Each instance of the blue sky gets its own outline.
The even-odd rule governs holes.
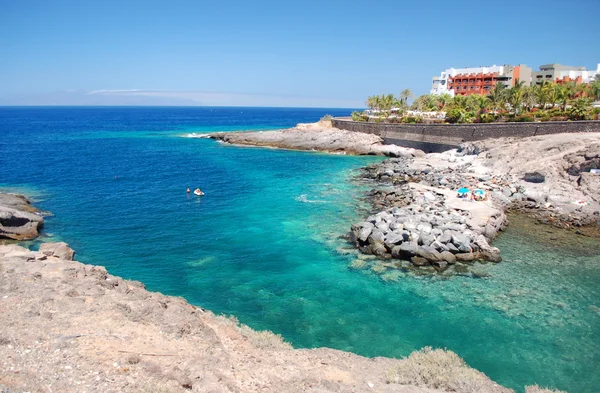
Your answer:
[[[532,67],[551,62],[595,68],[600,61],[600,32],[597,21],[600,10],[600,0],[544,1],[436,1],[405,2],[388,0],[364,2],[340,1],[209,1],[160,0],[130,1],[0,0],[0,104],[53,104],[262,105],[360,107],[368,95],[399,92],[408,87],[416,94],[428,93],[433,76],[450,67],[524,63]]]

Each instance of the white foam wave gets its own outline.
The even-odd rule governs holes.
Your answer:
[[[299,196],[295,197],[295,200],[300,202],[307,203],[327,203],[327,201],[321,200],[310,200],[308,199],[306,194],[302,194]]]

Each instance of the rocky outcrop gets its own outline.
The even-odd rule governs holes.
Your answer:
[[[398,259],[409,261],[416,267],[431,266],[442,272],[454,264],[479,260],[500,262],[500,251],[490,243],[508,224],[505,212],[509,210],[533,213],[542,222],[564,227],[600,226],[600,175],[589,172],[600,164],[600,134],[560,134],[530,138],[489,140],[464,145],[459,149],[417,157],[394,158],[365,168],[360,176],[375,182],[379,186],[369,194],[375,213],[363,222],[352,226],[350,239],[362,252],[386,259]],[[487,197],[481,201],[458,198],[457,190],[463,187],[483,190]],[[392,265],[404,268],[404,264]]]
[[[452,358],[457,361],[440,363],[440,351],[425,350],[405,359],[369,358],[327,348],[295,350],[274,333],[254,331],[231,318],[226,318],[189,304],[184,299],[146,291],[142,284],[110,275],[103,267],[87,265],[57,257],[57,250],[69,246],[54,244],[42,247],[43,252],[33,252],[16,245],[0,246],[0,357],[1,361],[0,390],[8,392],[168,392],[317,392],[380,392],[433,393],[452,390],[461,393],[473,391],[457,387],[474,383],[482,392],[511,393],[477,371],[469,368],[454,354],[444,351],[444,358]],[[440,390],[428,389],[427,378],[418,375],[430,375],[432,371],[449,381],[448,386],[435,383]],[[421,383],[421,388],[409,383]]]
[[[474,142],[473,144],[480,152],[473,162],[473,166],[484,167],[492,174],[504,174],[511,183],[514,191],[508,196],[512,199],[510,209],[533,216],[542,222],[565,228],[595,227],[600,229],[600,174],[594,174],[590,170],[600,168],[600,133],[583,133],[581,134],[559,134],[525,138],[506,138]]]
[[[37,237],[44,221],[39,211],[31,205],[31,202],[25,197],[21,195],[0,193],[0,239],[27,240]]]
[[[400,206],[396,206],[377,213],[369,217],[364,222],[352,226],[351,240],[364,253],[373,254],[385,259],[399,259],[409,261],[415,266],[432,266],[438,270],[443,271],[458,261],[469,262],[476,260],[501,261],[500,250],[489,244],[507,224],[506,215],[490,203],[483,201],[476,202],[462,199],[455,196],[456,192],[446,189],[438,188],[416,183],[407,183],[392,190],[386,195],[393,195],[391,199],[384,197],[384,203],[397,204],[398,195],[402,195]]]
[[[47,257],[55,257],[60,259],[69,260],[73,260],[74,254],[74,250],[71,249],[66,243],[62,242],[55,243],[44,243],[40,246],[39,253]]]
[[[226,132],[207,134],[188,134],[187,137],[212,138],[231,144],[239,145],[272,147],[298,150],[319,151],[341,154],[366,155],[383,155],[393,157],[408,157],[425,154],[421,151],[394,145],[387,145],[383,143],[383,139],[376,135],[346,131],[331,127],[331,121],[322,121],[317,123],[299,124],[294,128],[284,130],[249,132]]]

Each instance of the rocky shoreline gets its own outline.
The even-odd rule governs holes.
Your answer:
[[[408,157],[425,154],[421,151],[413,149],[405,148],[394,145],[385,145],[382,138],[376,135],[352,132],[333,128],[330,121],[322,121],[308,124],[300,123],[296,127],[284,130],[248,132],[224,132],[205,134],[188,134],[187,137],[196,138],[210,138],[233,145],[269,147],[309,151],[318,151],[336,154],[369,155],[382,155],[392,157]]]
[[[461,149],[414,158],[396,158],[365,168],[359,177],[375,182],[379,187],[371,192],[370,198],[374,213],[364,221],[351,227],[350,240],[362,253],[374,255],[384,260],[397,259],[398,263],[387,263],[384,267],[403,269],[428,267],[447,274],[467,271],[470,262],[477,261],[501,262],[500,251],[491,245],[492,240],[508,225],[507,212],[517,212],[533,216],[543,223],[563,228],[575,228],[577,233],[598,236],[600,225],[600,186],[600,175],[589,173],[589,168],[599,166],[600,148],[600,134],[582,136],[558,135],[541,138],[509,139],[462,145]],[[506,165],[495,165],[494,154],[502,150],[503,160],[513,154],[523,161],[522,168],[504,171]],[[457,190],[461,187],[484,190],[488,200],[474,201],[458,197]],[[566,143],[570,138],[571,149],[564,149],[563,154],[554,154],[551,162],[542,154],[535,156],[535,144],[541,144],[544,151],[557,150]],[[534,155],[522,155],[521,145],[526,145]],[[536,170],[530,170],[527,164],[535,165]]]
[[[0,239],[23,240],[28,240],[36,238],[44,224],[43,213],[31,205],[31,201],[23,195],[4,193],[0,193]]]
[[[425,348],[402,359],[378,358],[369,359],[350,353],[326,348],[310,349],[294,349],[279,336],[267,331],[254,331],[231,317],[218,316],[207,310],[188,304],[184,299],[147,291],[143,284],[110,275],[103,267],[83,264],[73,260],[75,252],[65,243],[42,243],[38,251],[32,251],[17,244],[0,245],[0,346],[0,390],[7,393],[76,391],[89,393],[120,392],[274,392],[289,393],[301,391],[322,392],[354,392],[359,391],[413,393],[471,392],[514,393],[490,380],[486,375],[470,367],[452,351]],[[13,195],[0,199],[17,210],[37,211],[24,196]],[[526,392],[545,393],[561,393],[530,386]]]
[[[358,392],[440,393],[446,391],[469,393],[474,385],[482,392],[515,393],[495,383],[482,373],[469,367],[454,352],[426,348],[403,359],[375,358],[371,359],[332,349],[294,349],[277,335],[267,331],[255,331],[237,321],[189,304],[183,299],[147,291],[141,283],[110,275],[103,267],[83,264],[72,260],[74,253],[65,243],[44,243],[37,252],[15,245],[0,245],[0,368],[0,390],[7,393],[28,392],[81,392],[94,393],[117,392],[285,392]]]
[[[328,121],[312,124],[300,124],[295,128],[277,131],[222,133],[190,136],[212,138],[232,144],[321,151],[349,154],[375,154],[395,157],[363,170],[362,178],[377,182],[377,189],[371,192],[372,214],[360,223],[352,225],[349,240],[362,252],[386,260],[399,260],[391,265],[398,268],[423,267],[452,272],[454,265],[463,272],[466,264],[476,261],[501,262],[500,251],[490,244],[508,224],[506,213],[519,213],[534,217],[542,223],[573,230],[580,234],[600,237],[600,175],[589,170],[600,167],[600,133],[559,134],[525,138],[509,138],[491,139],[465,144],[458,150],[426,154],[422,151],[385,144],[378,136],[334,129]],[[482,190],[487,196],[483,202],[457,198],[457,190],[463,187]]]

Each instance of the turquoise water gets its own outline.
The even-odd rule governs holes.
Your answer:
[[[600,392],[600,247],[597,241],[554,233],[526,222],[516,222],[497,242],[506,260],[502,263],[477,266],[483,278],[457,277],[421,277],[394,271],[381,274],[348,267],[358,257],[341,237],[365,211],[360,198],[368,187],[351,181],[357,168],[380,160],[374,157],[348,157],[314,153],[225,146],[210,140],[179,137],[186,133],[288,127],[302,121],[315,121],[326,113],[345,116],[349,110],[226,108],[0,108],[0,187],[32,194],[40,207],[55,213],[47,219],[44,240],[66,240],[77,252],[78,261],[105,265],[111,273],[144,282],[149,289],[181,297],[219,313],[233,314],[251,327],[279,332],[296,347],[327,346],[369,356],[403,356],[426,345],[451,349],[497,382],[522,391],[523,385],[536,383],[575,392]],[[207,194],[201,198],[186,195],[185,188],[201,187]]]

